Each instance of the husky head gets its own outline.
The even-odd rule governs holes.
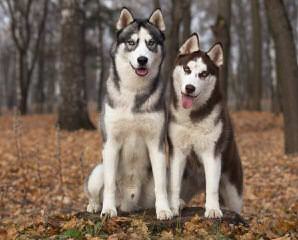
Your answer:
[[[159,73],[164,54],[164,37],[165,25],[162,14],[160,9],[155,10],[148,19],[135,19],[129,9],[123,8],[121,12],[120,16],[116,25],[117,31],[117,40],[113,50],[114,61],[117,72],[121,80],[123,80],[122,84],[131,89],[139,89],[148,85]]]
[[[207,52],[201,51],[199,45],[199,40],[198,35],[195,33],[190,36],[180,48],[173,73],[173,84],[177,99],[182,105],[182,107],[187,109],[204,105],[211,96],[214,89],[219,86],[218,77],[219,67],[223,65],[223,52],[222,45],[219,43],[214,44]]]

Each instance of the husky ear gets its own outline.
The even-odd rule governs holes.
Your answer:
[[[211,47],[207,53],[207,54],[217,67],[218,67],[222,66],[224,61],[223,48],[221,43],[216,43]]]
[[[149,19],[149,22],[157,27],[160,31],[164,32],[165,30],[165,24],[163,16],[161,11],[159,8],[155,10],[151,15]]]
[[[117,30],[120,30],[124,28],[128,25],[134,21],[134,18],[132,14],[127,8],[123,8],[121,11],[120,16],[117,22],[116,27]]]
[[[197,34],[198,33],[193,33],[184,43],[180,48],[179,50],[179,54],[182,55],[189,54],[194,52],[199,51],[199,38]]]

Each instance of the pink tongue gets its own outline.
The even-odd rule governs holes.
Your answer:
[[[139,76],[143,76],[147,75],[148,71],[146,68],[138,68],[137,70],[136,68],[136,72]]]
[[[193,103],[193,98],[185,95],[182,95],[182,104],[183,108],[188,109],[186,108],[191,108]]]

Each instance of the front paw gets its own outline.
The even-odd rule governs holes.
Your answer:
[[[157,209],[156,211],[157,219],[160,220],[167,220],[172,219],[173,215],[171,210],[169,209]]]
[[[100,211],[101,207],[102,206],[94,201],[89,201],[89,203],[87,207],[87,212],[92,213],[96,213]]]
[[[113,217],[117,216],[117,211],[115,207],[103,207],[101,214],[101,218],[108,217]]]
[[[173,216],[178,216],[180,215],[180,211],[185,207],[185,203],[184,200],[180,199],[178,202],[174,203],[173,202],[172,200],[171,208]]]
[[[223,215],[222,210],[221,212],[220,208],[206,208],[205,213],[206,214],[204,214],[206,218],[221,218]]]

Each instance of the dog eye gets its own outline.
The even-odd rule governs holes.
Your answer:
[[[209,74],[209,72],[205,71],[204,71],[200,73],[199,76],[201,78],[206,78]]]
[[[149,40],[147,44],[148,44],[149,47],[153,47],[157,44],[156,43],[155,41],[151,39],[152,40]]]
[[[183,68],[185,72],[185,73],[190,74],[191,73],[191,69],[186,65],[184,65]]]
[[[127,43],[129,46],[135,46],[136,43],[132,40],[128,40]]]

